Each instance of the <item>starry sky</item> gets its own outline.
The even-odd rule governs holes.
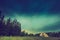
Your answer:
[[[17,19],[17,21],[21,23],[21,26],[22,30],[26,30],[28,32],[32,33],[45,32],[58,32],[60,29],[60,0],[0,0],[0,10],[1,10],[3,15],[5,15],[6,20],[9,16],[13,21],[13,19]]]

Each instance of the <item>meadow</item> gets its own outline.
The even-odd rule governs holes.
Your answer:
[[[49,38],[43,37],[30,37],[28,36],[29,37],[24,36],[26,37],[15,36],[11,37],[13,36],[7,37],[9,36],[0,36],[0,40],[60,40],[60,38],[54,37],[47,37]]]

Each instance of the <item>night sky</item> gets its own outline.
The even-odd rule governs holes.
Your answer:
[[[0,10],[1,10],[3,15],[5,15],[6,20],[9,16],[13,21],[13,19],[17,19],[17,21],[21,23],[22,30],[26,30],[26,31],[34,33],[43,32],[58,32],[60,29],[60,0],[0,0]]]

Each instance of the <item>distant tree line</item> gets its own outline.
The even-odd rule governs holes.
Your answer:
[[[60,32],[48,32],[47,35],[48,33],[49,37],[60,37]]]

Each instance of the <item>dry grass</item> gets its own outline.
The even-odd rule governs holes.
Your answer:
[[[47,38],[41,37],[17,37],[19,36],[15,37],[9,36],[11,37],[3,36],[2,36],[1,35],[0,40],[60,40],[60,38],[52,37]]]

